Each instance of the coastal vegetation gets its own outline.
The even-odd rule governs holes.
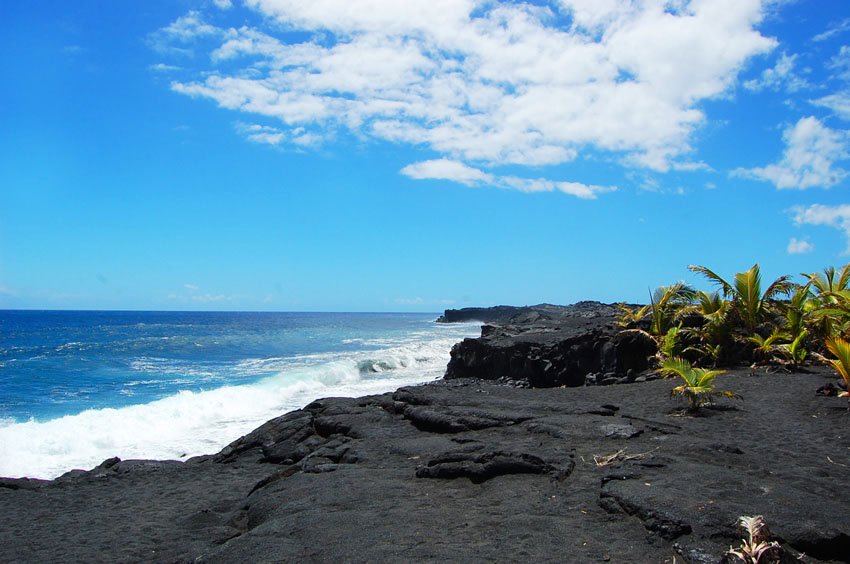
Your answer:
[[[738,548],[731,548],[726,555],[733,556],[747,564],[760,564],[777,563],[783,561],[784,550],[776,541],[772,541],[763,515],[741,516],[738,523],[746,532],[747,538],[742,539],[741,544]]]
[[[682,396],[688,401],[690,410],[695,412],[702,406],[710,402],[714,396],[723,396],[732,398],[739,397],[732,392],[716,390],[714,386],[714,379],[724,372],[720,370],[712,370],[692,366],[690,362],[680,358],[672,357],[664,360],[660,370],[662,374],[680,377],[684,383],[671,390],[671,396]]]
[[[657,363],[661,373],[680,377],[685,383],[674,389],[673,394],[685,397],[693,410],[708,402],[715,393],[713,387],[718,367],[750,364],[753,368],[764,367],[769,371],[802,369],[812,361],[828,364],[835,368],[850,390],[850,278],[850,263],[840,268],[830,267],[815,273],[801,273],[801,282],[794,282],[789,275],[780,276],[764,285],[760,265],[755,264],[749,269],[736,273],[729,281],[706,266],[692,265],[687,269],[701,275],[717,288],[712,292],[697,290],[682,282],[660,287],[651,293],[649,305],[639,307],[619,305],[622,312],[619,323],[623,328],[645,332],[657,342]]]
[[[841,397],[850,397],[850,343],[839,337],[835,337],[827,341],[827,347],[832,354],[838,358],[828,361],[835,369],[845,382],[846,390],[838,394]]]

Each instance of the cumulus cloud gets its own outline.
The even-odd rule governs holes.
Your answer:
[[[796,207],[793,209],[794,213],[794,222],[798,225],[806,225],[827,226],[835,228],[843,232],[848,240],[848,247],[844,254],[850,254],[850,205],[846,204],[834,206],[828,206],[819,204],[815,204],[807,207]]]
[[[424,179],[449,180],[469,186],[489,186],[526,192],[549,192],[558,191],[584,199],[596,199],[598,194],[615,191],[616,187],[589,185],[577,182],[557,181],[541,178],[534,179],[503,175],[495,175],[470,166],[458,161],[447,159],[437,159],[410,164],[402,169],[401,173],[413,179]]]
[[[232,6],[232,1],[230,0],[213,0],[213,2],[218,9],[226,10],[230,9]]]
[[[805,240],[799,240],[792,237],[788,244],[787,249],[787,254],[805,254],[813,252],[815,248],[813,244]]]
[[[805,189],[813,187],[830,187],[843,180],[847,175],[847,171],[835,166],[836,161],[847,159],[845,132],[833,130],[825,126],[816,117],[806,117],[800,119],[795,125],[786,129],[783,135],[786,147],[781,160],[777,163],[748,169],[736,169],[733,174],[773,183],[778,189]]]
[[[789,92],[795,92],[812,86],[805,79],[801,77],[794,71],[797,55],[789,55],[783,52],[774,67],[763,70],[758,78],[746,81],[743,84],[745,88],[752,91],[771,90],[779,90],[783,89]]]
[[[677,167],[687,168],[692,134],[706,121],[701,102],[725,94],[748,58],[773,50],[776,42],[755,30],[763,15],[760,0],[626,2],[622,0],[551,0],[540,5],[464,0],[248,0],[245,4],[276,23],[265,28],[212,29],[193,11],[161,32],[184,43],[197,36],[215,37],[217,46],[210,51],[211,66],[192,79],[172,82],[172,90],[189,96],[212,99],[223,108],[278,119],[284,132],[301,127],[303,133],[320,138],[340,132],[429,148],[449,160],[484,165],[547,165],[567,162],[592,149],[617,154],[628,164],[664,171]],[[277,37],[281,29],[309,34],[311,39],[294,44]]]

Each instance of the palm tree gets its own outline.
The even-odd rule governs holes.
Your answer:
[[[850,262],[837,272],[833,265],[824,269],[823,274],[817,273],[805,274],[801,274],[808,278],[810,283],[816,288],[819,295],[824,296],[850,289]],[[838,274],[838,278],[836,281],[836,274]]]
[[[777,327],[769,336],[765,338],[758,334],[747,337],[747,340],[753,343],[756,347],[755,351],[761,357],[763,361],[768,362],[773,358],[773,354],[780,351],[780,341],[789,339],[789,335]]]
[[[790,293],[794,286],[790,281],[790,276],[782,276],[773,281],[762,294],[761,287],[761,277],[759,265],[755,263],[749,270],[735,274],[733,283],[728,282],[705,266],[689,265],[689,270],[699,273],[718,285],[724,297],[730,298],[734,309],[750,333],[764,320],[772,303],[777,296]]]
[[[697,291],[694,295],[694,303],[683,310],[682,315],[699,315],[705,322],[699,327],[690,327],[683,329],[684,334],[698,339],[699,344],[689,346],[682,352],[695,352],[708,359],[716,366],[727,344],[730,330],[728,321],[731,303],[724,299],[719,292],[708,293],[703,291]]]
[[[778,345],[779,351],[785,355],[793,366],[797,366],[804,362],[808,354],[805,344],[808,333],[804,328],[790,343],[786,344]]]
[[[809,279],[807,286],[816,290],[816,295],[806,305],[809,316],[813,321],[810,325],[814,332],[824,339],[844,334],[850,321],[850,268],[850,264],[846,264],[839,272],[831,266],[824,269],[823,273],[802,274]]]
[[[694,296],[694,290],[682,282],[678,282],[672,285],[659,287],[651,294],[649,307],[652,317],[649,331],[656,336],[664,336],[672,326],[673,322],[685,306],[689,305]]]
[[[850,397],[850,343],[839,337],[835,337],[827,340],[826,344],[828,349],[838,359],[829,359],[828,361],[835,369],[844,380],[846,384],[847,391],[839,393],[839,397]]]
[[[641,307],[632,308],[624,303],[618,303],[617,306],[622,312],[616,323],[621,327],[628,328],[642,321],[647,314],[650,308],[650,305],[645,305]]]
[[[806,324],[811,322],[812,303],[811,302],[812,295],[811,290],[812,280],[803,285],[795,285],[793,292],[788,302],[783,305],[785,320],[785,329],[791,339],[796,339],[805,329]]]
[[[671,396],[683,396],[688,400],[691,411],[696,411],[703,405],[710,402],[713,396],[739,397],[732,392],[716,390],[714,386],[715,377],[725,372],[718,370],[711,370],[694,367],[686,360],[675,357],[665,359],[660,370],[664,374],[670,376],[678,376],[685,382],[671,390]]]

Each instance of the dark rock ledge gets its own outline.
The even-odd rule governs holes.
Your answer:
[[[481,309],[447,310],[440,319],[464,321],[478,317],[492,322],[482,327],[482,337],[464,340],[453,347],[446,375],[447,379],[471,377],[498,381],[518,386],[541,387],[599,385],[630,382],[656,378],[655,373],[646,373],[657,350],[655,342],[644,332],[631,330],[623,331],[616,322],[620,312],[616,306],[597,302],[582,302],[569,306],[544,305],[523,308],[493,307],[491,316]]]
[[[706,409],[700,416],[682,416],[668,394],[675,383],[660,379],[636,385],[533,388],[499,385],[491,381],[461,377],[375,396],[324,399],[272,420],[213,455],[197,457],[186,462],[108,460],[89,472],[73,471],[54,481],[0,479],[0,562],[152,561],[157,562],[380,562],[505,561],[588,562],[718,562],[730,545],[739,545],[738,516],[764,514],[776,539],[792,554],[804,553],[806,562],[850,562],[850,413],[845,399],[815,395],[815,389],[836,379],[831,370],[816,368],[805,374],[751,374],[749,368],[718,377],[718,385],[747,399]],[[621,363],[616,340],[608,340],[615,352],[602,354],[594,343],[607,337],[598,303],[566,323],[536,319],[524,325],[539,327],[535,337],[516,322],[487,330],[486,346],[528,346],[549,360],[590,349],[590,360],[579,368],[529,369],[521,374],[531,383],[541,374],[575,374],[570,370],[635,370],[634,366]],[[518,357],[511,352],[504,375],[511,379]],[[594,339],[583,337],[578,324],[591,323]]]

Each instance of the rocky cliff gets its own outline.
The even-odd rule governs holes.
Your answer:
[[[616,323],[619,312],[617,306],[596,302],[580,302],[571,306],[535,306],[531,308],[517,308],[506,320],[503,305],[493,309],[493,324],[482,327],[482,337],[462,341],[453,347],[446,375],[447,379],[473,377],[535,387],[576,386],[632,381],[654,377],[642,373],[648,369],[656,350],[655,342],[641,331],[623,330]],[[456,316],[448,310],[444,318],[449,319]],[[485,310],[479,317],[488,317]]]

